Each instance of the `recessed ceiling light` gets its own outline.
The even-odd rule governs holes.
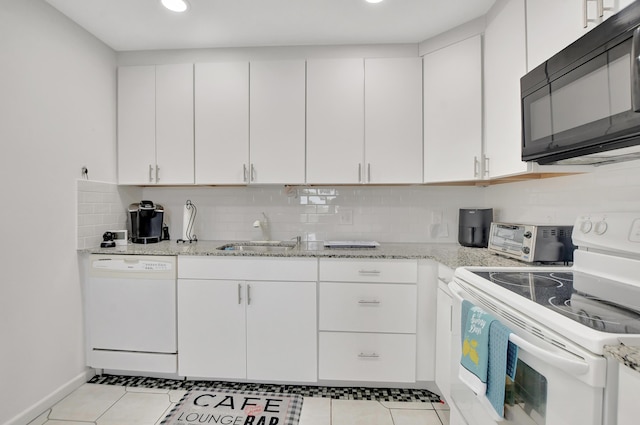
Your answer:
[[[161,0],[162,5],[166,8],[172,11],[177,12],[183,12],[187,10],[188,8],[188,3],[184,0]]]
[[[384,0],[366,0],[366,2],[374,4],[382,2]]]

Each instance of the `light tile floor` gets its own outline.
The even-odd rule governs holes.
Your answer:
[[[93,384],[85,384],[31,422],[30,425],[158,425],[171,409],[182,397],[186,391]],[[449,409],[441,403],[357,401],[353,400],[334,400],[326,398],[305,397],[299,425],[449,425]]]

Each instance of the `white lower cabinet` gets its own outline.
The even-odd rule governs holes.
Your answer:
[[[222,258],[190,257],[179,260],[178,303],[178,374],[188,377],[297,382],[317,382],[317,334],[316,291],[317,259]]]
[[[619,364],[618,402],[617,421],[617,425],[628,425],[637,424],[640,416],[640,407],[637,396],[640,385],[640,373],[622,364]]]
[[[452,363],[456,363],[451,357],[452,325],[452,312],[453,306],[452,297],[449,292],[446,283],[440,281],[437,293],[436,346],[435,359],[436,363],[435,372],[435,381],[443,396],[447,401],[451,401],[451,377]]]
[[[415,371],[416,353],[415,334],[352,333],[346,332],[320,332],[319,379],[330,380],[384,382],[415,382]]]
[[[319,379],[334,381],[359,381],[404,383],[416,381],[417,263],[413,260],[319,259]]]

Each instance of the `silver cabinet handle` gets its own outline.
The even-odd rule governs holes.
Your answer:
[[[243,164],[243,181],[246,182],[247,182],[247,165],[245,164]]]
[[[376,359],[380,357],[380,355],[374,352],[368,354],[363,352],[361,352],[358,354],[358,358],[362,358],[363,359],[368,358],[372,358]]]
[[[360,162],[358,165],[358,182],[362,183],[362,165]]]
[[[474,177],[479,177],[479,164],[478,157],[476,156],[474,156]]]
[[[250,305],[251,303],[251,287],[248,283],[247,285],[247,305]]]
[[[153,168],[151,164],[149,166],[149,182],[152,183],[153,181],[152,174]]]
[[[586,28],[587,28],[588,24],[588,1],[590,0],[583,0],[583,27]]]
[[[382,303],[378,300],[360,300],[359,299],[358,304],[363,305],[378,305]]]
[[[604,0],[598,0],[597,3],[598,11],[598,15],[601,19],[604,15]]]
[[[632,104],[634,112],[640,112],[640,26],[634,30],[632,41],[632,49],[631,53],[632,57],[632,70],[631,74],[632,92]]]
[[[156,183],[159,182],[159,169],[160,169],[158,165],[156,165],[155,174],[156,179]]]
[[[242,302],[241,289],[241,285],[242,284],[238,283],[238,304],[240,305]]]
[[[490,172],[490,168],[489,166],[490,162],[490,158],[486,156],[484,156],[484,167],[483,174],[487,176],[489,176]]]
[[[378,270],[366,270],[362,269],[357,273],[365,275],[379,275],[381,272]]]
[[[253,162],[250,166],[250,180],[251,182],[255,181],[255,168]]]
[[[371,165],[369,162],[367,165],[367,179],[368,183],[371,183]]]

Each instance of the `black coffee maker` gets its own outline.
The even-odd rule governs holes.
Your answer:
[[[135,203],[130,205],[128,210],[130,214],[131,222],[131,239],[133,243],[147,244],[148,243],[156,243],[162,240],[164,210],[162,206],[151,201],[147,200],[143,200],[138,204]]]
[[[464,208],[459,210],[459,227],[458,240],[460,245],[468,247],[487,247],[490,231],[491,223],[493,220],[493,208]]]

